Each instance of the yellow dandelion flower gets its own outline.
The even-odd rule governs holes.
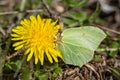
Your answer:
[[[12,30],[13,33],[11,34],[12,38],[13,41],[17,41],[13,44],[13,47],[15,47],[15,50],[18,50],[22,48],[25,48],[25,53],[23,54],[28,55],[27,60],[28,62],[34,55],[35,63],[36,64],[37,64],[39,60],[40,61],[42,66],[44,61],[44,56],[47,56],[48,59],[52,64],[54,59],[55,62],[58,62],[58,58],[57,57],[63,58],[62,57],[62,56],[60,52],[56,49],[57,41],[57,35],[58,31],[61,27],[61,25],[56,25],[57,21],[53,22],[52,21],[51,19],[43,19],[38,15],[37,17],[33,16],[30,16],[30,20],[26,19],[23,20],[19,23],[22,25],[17,26],[13,29]]]

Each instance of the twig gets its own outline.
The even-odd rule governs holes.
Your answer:
[[[18,55],[20,55],[20,52],[21,54],[24,50],[25,49],[20,49],[20,50],[16,52],[11,55],[6,57],[3,61],[4,62]]]
[[[14,75],[14,78],[16,78],[18,73],[19,73],[20,69],[21,69],[22,65],[24,62],[26,58],[26,56],[24,56],[22,60],[21,61],[21,62],[16,71]]]
[[[85,66],[92,70],[96,75],[98,80],[100,80],[100,77],[98,73],[94,68],[93,66],[89,64],[85,64],[84,66]]]
[[[59,24],[62,24],[63,26],[62,18],[61,20],[61,15],[59,13],[57,16],[59,17],[56,17],[56,16],[55,12],[52,11],[46,2],[46,0],[41,0],[43,5],[49,14],[50,17],[56,20],[58,20]]]
[[[29,80],[32,80],[32,76],[34,71],[33,67],[34,69],[33,59],[31,59],[30,62],[30,71]]]
[[[113,33],[118,34],[120,35],[120,32],[118,31],[116,31],[112,29],[106,28],[108,27],[103,27],[99,25],[96,25],[100,28],[106,30]]]
[[[43,5],[51,17],[54,18],[52,12],[49,7],[45,0],[41,0],[43,4]]]
[[[120,32],[114,30],[104,27],[99,27],[101,28],[108,31],[113,33],[120,34]]]
[[[0,31],[4,37],[6,35],[5,31],[0,27]]]
[[[63,23],[61,17],[60,16],[57,18],[56,18],[52,12],[52,11],[49,7],[45,0],[41,0],[43,4],[43,5],[49,14],[50,16],[51,17],[56,20],[57,19],[59,23],[60,24],[62,25],[63,28]],[[60,35],[61,37],[62,29],[59,30]]]
[[[0,16],[5,15],[15,14],[22,13],[27,13],[40,12],[44,10],[36,9],[38,10],[31,10],[19,11],[14,11],[4,12],[0,12]]]

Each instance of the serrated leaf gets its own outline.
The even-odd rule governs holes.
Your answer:
[[[97,27],[87,26],[86,27],[74,28],[67,29],[63,31],[62,43],[58,46],[58,48],[61,52],[63,56],[64,61],[66,64],[70,64],[74,65],[81,66],[88,62],[93,58],[94,52],[97,48],[101,42],[106,36],[104,32],[98,28]]]

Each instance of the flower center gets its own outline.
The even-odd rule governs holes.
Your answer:
[[[28,34],[32,34],[29,36],[30,38],[29,44],[31,44],[31,47],[39,47],[43,50],[45,50],[45,49],[50,47],[51,48],[55,48],[55,40],[56,40],[54,36],[55,36],[55,34],[53,35],[49,32],[45,31],[41,31],[41,30],[36,29],[34,30]],[[35,33],[36,33],[36,34],[35,35]]]

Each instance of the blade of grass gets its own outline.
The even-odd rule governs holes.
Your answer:
[[[21,2],[20,11],[24,11],[26,2],[28,0],[22,0]],[[18,18],[18,20],[21,20],[23,16],[23,13],[19,13]]]

